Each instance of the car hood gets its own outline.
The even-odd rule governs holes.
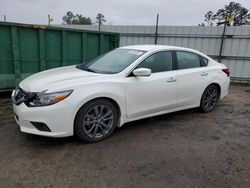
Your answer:
[[[86,71],[78,69],[74,64],[74,66],[70,66],[58,68],[53,69],[37,73],[23,80],[19,85],[22,89],[28,92],[40,92],[46,90],[52,90],[57,88],[64,87],[66,88],[75,84],[73,83],[81,82],[78,80],[85,81],[94,80],[105,75]]]

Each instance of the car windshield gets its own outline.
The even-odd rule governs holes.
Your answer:
[[[103,55],[93,60],[88,63],[84,63],[77,66],[77,68],[88,71],[93,72],[108,74],[113,74],[118,73],[125,69],[127,67],[142,55],[146,52],[144,51],[128,49],[116,49]]]

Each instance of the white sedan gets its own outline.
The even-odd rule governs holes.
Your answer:
[[[228,90],[230,81],[228,68],[225,65],[218,63],[204,54],[195,50],[181,47],[154,45],[138,45],[118,48],[95,59],[86,64],[57,68],[38,73],[31,76],[22,81],[12,94],[13,106],[16,121],[19,125],[22,132],[45,136],[56,137],[62,137],[76,135],[85,142],[93,142],[102,140],[110,136],[116,127],[121,127],[124,123],[140,119],[195,107],[199,107],[204,112],[211,112],[215,107],[217,102],[228,94]]]

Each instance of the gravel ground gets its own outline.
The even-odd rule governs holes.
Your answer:
[[[230,95],[220,102],[214,111],[206,114],[200,113],[195,109],[188,110],[155,117],[129,123],[116,130],[110,138],[101,142],[90,144],[83,143],[73,137],[56,139],[36,136],[21,133],[13,118],[11,102],[9,98],[3,96],[0,100],[0,177],[0,187],[116,187],[179,187],[220,187],[245,187],[250,188],[250,87],[242,86],[230,86]]]

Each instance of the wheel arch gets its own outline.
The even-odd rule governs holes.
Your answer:
[[[86,105],[91,102],[99,99],[103,99],[108,101],[112,103],[115,107],[118,113],[119,117],[118,124],[117,126],[119,127],[121,122],[121,108],[118,102],[114,99],[110,97],[98,97],[91,99],[86,102],[80,106],[80,109],[79,107],[75,114],[74,119],[73,125],[74,129],[73,132],[74,130],[74,135],[75,133],[75,125],[76,117],[78,113],[81,109],[82,108]]]
[[[218,89],[219,94],[219,98],[220,100],[221,91],[221,87],[218,83],[214,82],[215,83],[211,83],[209,86],[211,85],[215,85]],[[208,87],[208,86],[207,86],[207,87]]]
[[[221,92],[221,88],[220,84],[217,83],[217,82],[213,82],[208,85],[207,86],[203,91],[201,96],[200,99],[200,104],[202,99],[203,94],[208,87],[212,85],[214,85],[218,88],[219,96],[219,100],[220,98]]]
[[[95,98],[91,100],[84,104],[88,104],[87,103],[92,101],[95,100],[101,99],[110,101],[115,107],[120,117],[121,113],[121,109],[117,101],[114,99],[110,97],[98,97],[96,98]]]

